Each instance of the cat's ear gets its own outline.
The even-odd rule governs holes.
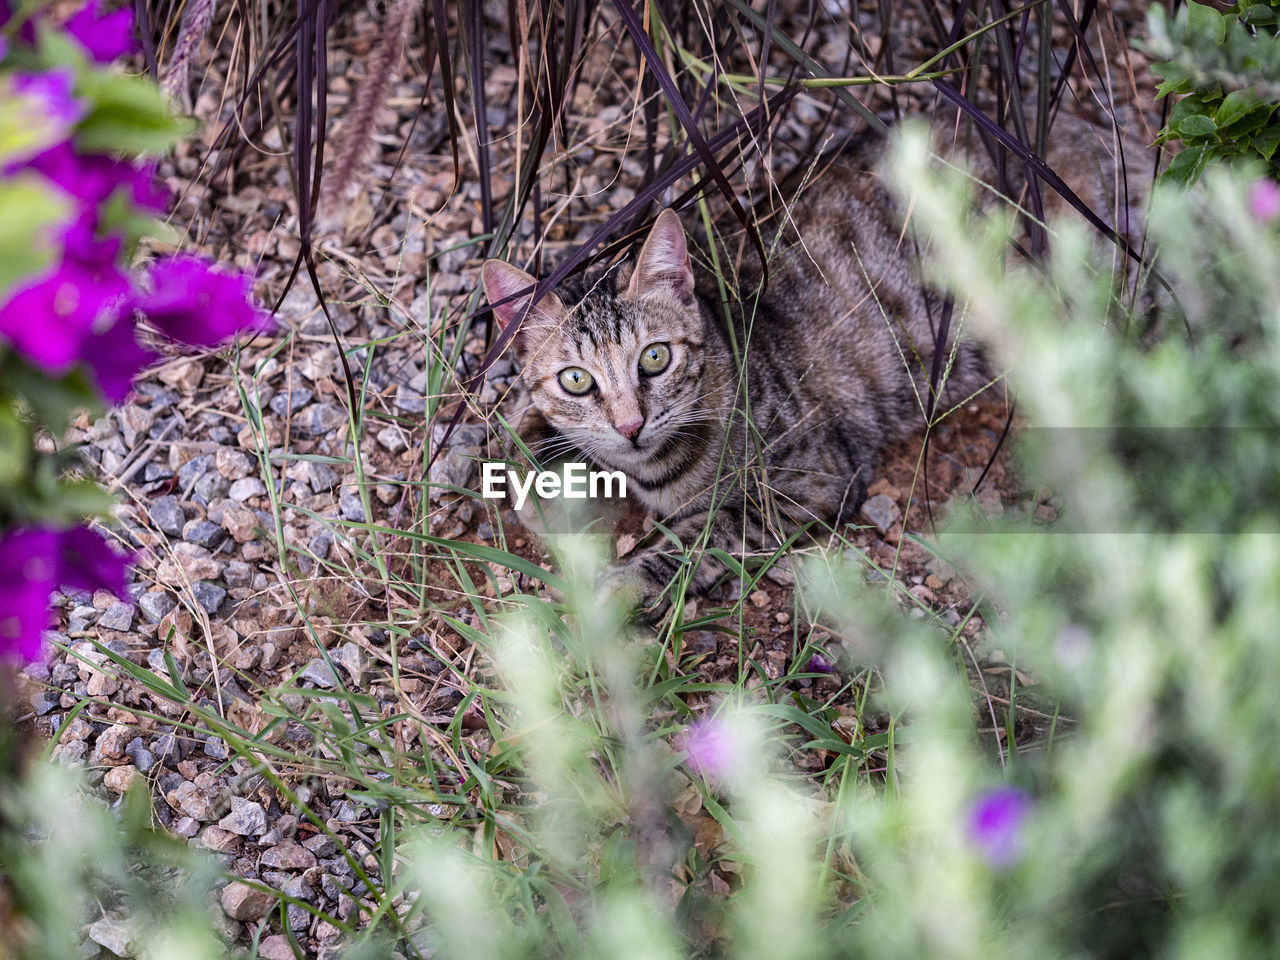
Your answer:
[[[504,329],[514,321],[518,321],[524,313],[536,281],[531,275],[501,260],[489,259],[481,267],[481,279],[487,300],[493,307],[500,329]],[[541,296],[537,303],[528,308],[525,327],[547,323],[559,323],[565,316],[564,306],[555,293],[548,291]]]
[[[682,299],[688,299],[693,295],[694,279],[683,227],[674,209],[666,208],[660,212],[641,250],[627,289],[627,296],[634,297],[663,288],[672,290]]]

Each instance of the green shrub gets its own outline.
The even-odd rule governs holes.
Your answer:
[[[1280,141],[1280,125],[1275,114],[1280,101],[1280,5],[1273,0],[1253,3],[1243,0],[1224,11],[1190,0],[1171,20],[1159,4],[1153,5],[1148,17],[1150,52],[1160,60],[1152,69],[1163,78],[1157,96],[1179,95],[1156,142],[1181,141],[1184,147],[1163,174],[1164,179],[1186,184],[1196,181],[1211,160],[1251,159],[1272,162]]]

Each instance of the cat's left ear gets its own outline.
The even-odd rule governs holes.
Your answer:
[[[693,296],[694,279],[683,227],[674,209],[666,208],[660,212],[642,248],[628,286],[626,295],[633,298],[663,288],[673,290],[681,299],[688,300]]]

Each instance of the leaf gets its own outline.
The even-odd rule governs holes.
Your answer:
[[[1251,139],[1250,143],[1253,149],[1265,160],[1271,160],[1280,144],[1280,124],[1269,128]]]
[[[141,77],[116,74],[93,73],[84,75],[82,95],[91,103],[90,112],[77,130],[77,144],[81,151],[141,154],[166,151],[182,136],[192,131],[192,125],[173,116],[163,93],[152,82]]]
[[[26,425],[9,406],[0,406],[0,487],[7,489],[20,482],[24,479],[30,466],[32,441]]]
[[[46,427],[56,436],[64,432],[73,414],[82,409],[101,410],[101,401],[80,369],[75,369],[60,378],[55,378],[44,372],[35,369],[13,354],[9,354],[0,363],[0,381],[5,389],[23,397],[30,406],[33,414],[39,424]]]
[[[1162,179],[1184,186],[1190,186],[1198,179],[1208,161],[1212,147],[1206,144],[1186,148],[1176,156],[1162,175]]]
[[[1241,6],[1238,15],[1241,21],[1253,26],[1276,24],[1277,13],[1267,3],[1254,3]]]
[[[1219,127],[1229,127],[1260,103],[1262,98],[1251,90],[1232,90],[1226,96],[1218,107],[1217,121]]]
[[[1217,132],[1218,126],[1212,117],[1204,114],[1194,114],[1187,117],[1177,124],[1177,133],[1184,139],[1211,136]]]
[[[1188,33],[1193,37],[1202,42],[1206,40],[1213,45],[1222,45],[1226,35],[1226,17],[1212,7],[1204,4],[1197,3],[1193,1],[1188,3],[1187,21]]]
[[[55,249],[51,241],[52,227],[70,216],[70,203],[54,191],[40,178],[34,175],[19,175],[0,182],[0,304],[17,283],[41,271],[53,262]]]

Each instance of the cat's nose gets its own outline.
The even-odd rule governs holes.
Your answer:
[[[644,424],[643,418],[637,418],[633,420],[616,424],[615,429],[621,434],[629,440],[634,441],[638,435]]]

